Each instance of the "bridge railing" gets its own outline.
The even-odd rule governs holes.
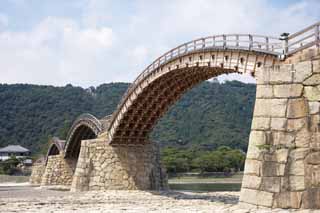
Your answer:
[[[283,53],[283,48],[282,43],[278,38],[258,35],[242,34],[230,34],[226,35],[218,35],[197,39],[183,44],[167,52],[158,58],[152,63],[137,77],[123,96],[122,100],[121,100],[116,112],[112,115],[117,119],[111,119],[110,127],[112,127],[114,123],[119,123],[119,119],[118,115],[121,111],[123,106],[126,102],[127,98],[138,84],[140,82],[148,76],[152,71],[174,59],[179,57],[193,52],[219,49],[223,50],[232,49],[237,49],[241,50],[262,52],[273,55],[278,56]],[[111,129],[111,135],[113,132]]]
[[[173,59],[192,52],[205,50],[210,49],[235,49],[264,52],[275,55],[280,55],[283,53],[282,49],[282,45],[281,41],[277,38],[257,35],[241,34],[231,34],[227,35],[219,35],[202,38],[188,42],[177,47],[167,52],[158,58],[145,69],[135,80],[130,87],[133,87],[138,82],[143,79],[151,72],[155,69]]]
[[[219,49],[223,50],[230,49],[237,49],[241,50],[262,52],[273,55],[278,56],[282,59],[295,53],[313,46],[319,49],[320,43],[320,22],[315,24],[289,36],[285,37],[282,41],[278,38],[258,35],[242,34],[237,34],[219,35],[202,38],[185,43],[167,52],[158,58],[152,63],[136,78],[124,95],[114,114],[109,127],[113,128],[114,124],[118,125],[120,121],[119,114],[126,109],[125,102],[134,90],[134,88],[154,70],[166,63],[174,59],[187,54],[198,51],[204,51],[212,49]],[[112,136],[114,129],[109,129]]]
[[[287,40],[287,44],[285,44],[284,49],[284,54],[287,55],[291,55],[304,49],[314,46],[319,49],[320,45],[320,22],[317,23],[306,28],[300,31],[289,36],[288,36]]]

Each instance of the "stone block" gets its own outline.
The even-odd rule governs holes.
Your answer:
[[[319,112],[320,106],[320,102],[318,101],[310,101],[308,102],[309,108],[309,114],[318,114]]]
[[[261,158],[262,150],[259,149],[260,146],[266,144],[266,136],[264,131],[251,131],[249,139],[249,142],[247,155],[247,159],[257,159],[257,160]]]
[[[264,177],[277,177],[284,176],[285,172],[285,164],[275,162],[265,161],[266,162],[262,162],[261,169],[261,176]]]
[[[261,190],[264,191],[276,193],[280,192],[281,178],[279,177],[263,177],[261,183]]]
[[[312,61],[313,74],[314,73],[320,73],[320,60],[319,59],[317,60]]]
[[[275,130],[282,131],[286,130],[287,119],[285,118],[273,118],[275,117],[271,118],[271,130]]]
[[[287,105],[287,99],[256,99],[254,111],[254,116],[275,117],[285,117]]]
[[[291,161],[289,167],[289,174],[292,175],[301,175],[301,176],[305,174],[305,170],[304,161],[302,160],[294,160],[296,161]]]
[[[272,207],[274,193],[250,189],[242,188],[240,197],[240,201],[243,202],[256,205],[268,207]]]
[[[301,204],[302,196],[302,192],[282,192],[278,194],[276,194],[275,199],[275,203],[274,208],[300,208]]]
[[[316,86],[320,84],[320,73],[316,74],[314,74],[306,79],[307,80],[304,80],[303,84],[307,86]]]
[[[310,76],[311,76],[312,72],[312,65],[311,61],[306,61],[295,64],[294,67],[295,71],[293,77],[293,82],[296,83],[301,83]]]
[[[302,95],[303,88],[302,84],[284,84],[282,85],[275,85],[273,86],[274,90],[274,97],[279,98],[286,98],[301,97]]]
[[[294,140],[295,138],[293,134],[285,132],[272,132],[272,136],[270,140],[272,140],[272,144],[276,146],[277,146],[281,145],[286,147],[290,147],[294,146]]]
[[[278,149],[274,151],[271,153],[265,153],[264,156],[264,160],[267,161],[271,161],[281,163],[286,163],[288,159],[289,151],[287,148],[281,148],[283,149]]]
[[[256,160],[246,159],[245,163],[244,174],[247,175],[251,175],[260,176],[261,172],[261,161]]]
[[[305,158],[308,154],[310,151],[310,149],[308,148],[298,148],[291,150],[291,151],[289,155],[293,162],[294,161],[301,160],[305,159]]]
[[[303,176],[298,176],[294,175],[296,176],[291,176],[289,177],[290,187],[291,191],[298,191],[305,190],[305,177]]]
[[[242,181],[242,187],[246,188],[255,189],[259,189],[261,182],[261,177],[260,177],[253,175],[244,175]]]
[[[309,118],[309,131],[313,133],[315,133],[319,132],[320,120],[320,115],[318,114],[313,114],[315,115],[310,115]]]
[[[270,127],[270,118],[260,117],[253,117],[252,121],[252,125],[251,129],[254,130],[268,130]]]
[[[310,148],[313,150],[319,150],[320,148],[320,132],[312,132],[310,139]]]
[[[306,128],[303,128],[303,129],[297,132],[296,135],[295,142],[295,146],[298,148],[308,148],[310,146],[311,134]]]
[[[312,101],[320,101],[320,87],[318,86],[305,86],[304,89],[304,98],[305,96],[307,100]]]
[[[273,89],[271,85],[257,85],[256,90],[256,98],[272,98],[273,96]]]
[[[306,127],[308,122],[307,117],[302,117],[304,118],[288,119],[287,124],[287,130],[290,132],[295,132],[300,130],[304,127]]]
[[[288,104],[287,117],[290,118],[299,118],[304,117],[308,115],[308,106],[306,100],[303,98],[299,98],[297,99],[289,99]]]
[[[305,158],[307,164],[318,165],[320,166],[320,152],[312,152],[314,153],[310,153],[306,158],[306,160]]]
[[[308,188],[312,188],[319,187],[320,189],[320,166],[319,164],[317,165],[306,164],[306,172],[305,179],[306,187]]]
[[[300,207],[307,209],[320,209],[320,204],[319,199],[320,201],[320,188],[309,188],[311,189],[307,189],[304,193],[303,191],[302,200],[302,206]],[[313,211],[316,212],[317,212],[317,210]]]
[[[290,65],[281,65],[279,70],[274,69],[270,71],[269,82],[271,84],[276,84],[291,83],[293,80],[293,75],[292,66]]]
[[[256,70],[256,81],[257,85],[269,84],[270,72],[273,69],[271,68],[264,67],[263,69]]]

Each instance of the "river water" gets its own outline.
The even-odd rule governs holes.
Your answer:
[[[241,188],[241,184],[239,183],[170,183],[169,185],[170,189],[175,190],[185,191],[202,192],[206,192],[225,191],[240,191]]]

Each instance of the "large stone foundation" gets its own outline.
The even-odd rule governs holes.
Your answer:
[[[44,174],[45,168],[46,166],[44,162],[36,162],[38,163],[34,163],[32,167],[32,172],[29,180],[30,184],[35,185],[40,185],[42,180],[43,172]]]
[[[159,148],[157,144],[153,142],[142,146],[116,146],[116,147],[108,145],[106,141],[102,139],[96,139],[92,140],[86,140],[82,141],[81,148],[76,170],[73,178],[71,190],[74,191],[97,190],[133,190],[137,189],[142,190],[159,190],[167,188],[167,179],[166,174],[161,165]]]
[[[247,156],[240,200],[242,202],[257,205],[276,208],[320,208],[320,131],[319,133],[320,119],[319,111],[320,105],[320,61],[319,60],[300,62],[293,65],[281,65],[275,68],[267,68],[262,71],[257,73],[257,85],[256,100]]]
[[[73,161],[64,158],[64,154],[62,152],[61,154],[48,156],[47,162],[41,182],[41,186],[56,185],[62,185],[69,186],[71,185],[74,172],[75,165]]]

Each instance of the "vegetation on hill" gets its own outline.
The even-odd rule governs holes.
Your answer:
[[[19,144],[31,150],[35,153],[45,150],[49,136],[58,136],[65,139],[69,127],[77,116],[83,113],[90,113],[100,118],[112,113],[129,85],[125,83],[111,83],[101,85],[96,88],[92,87],[85,89],[68,85],[64,87],[42,86],[19,84],[12,85],[0,84],[0,147],[10,144]],[[221,146],[228,146],[232,148],[238,148],[246,151],[254,101],[255,91],[255,85],[245,84],[233,81],[224,84],[204,82],[190,91],[181,98],[158,123],[151,135],[152,139],[159,142],[162,147],[170,146],[188,149],[195,143],[201,148],[208,150],[216,149]]]
[[[188,149],[180,149],[173,147],[167,147],[162,150],[162,160],[168,172],[168,173],[191,172],[198,172],[202,173],[207,172],[224,172],[228,173],[231,172],[235,172],[243,169],[245,157],[245,153],[237,149],[232,149],[223,145],[215,150],[210,151],[201,149],[197,146],[193,147]]]

